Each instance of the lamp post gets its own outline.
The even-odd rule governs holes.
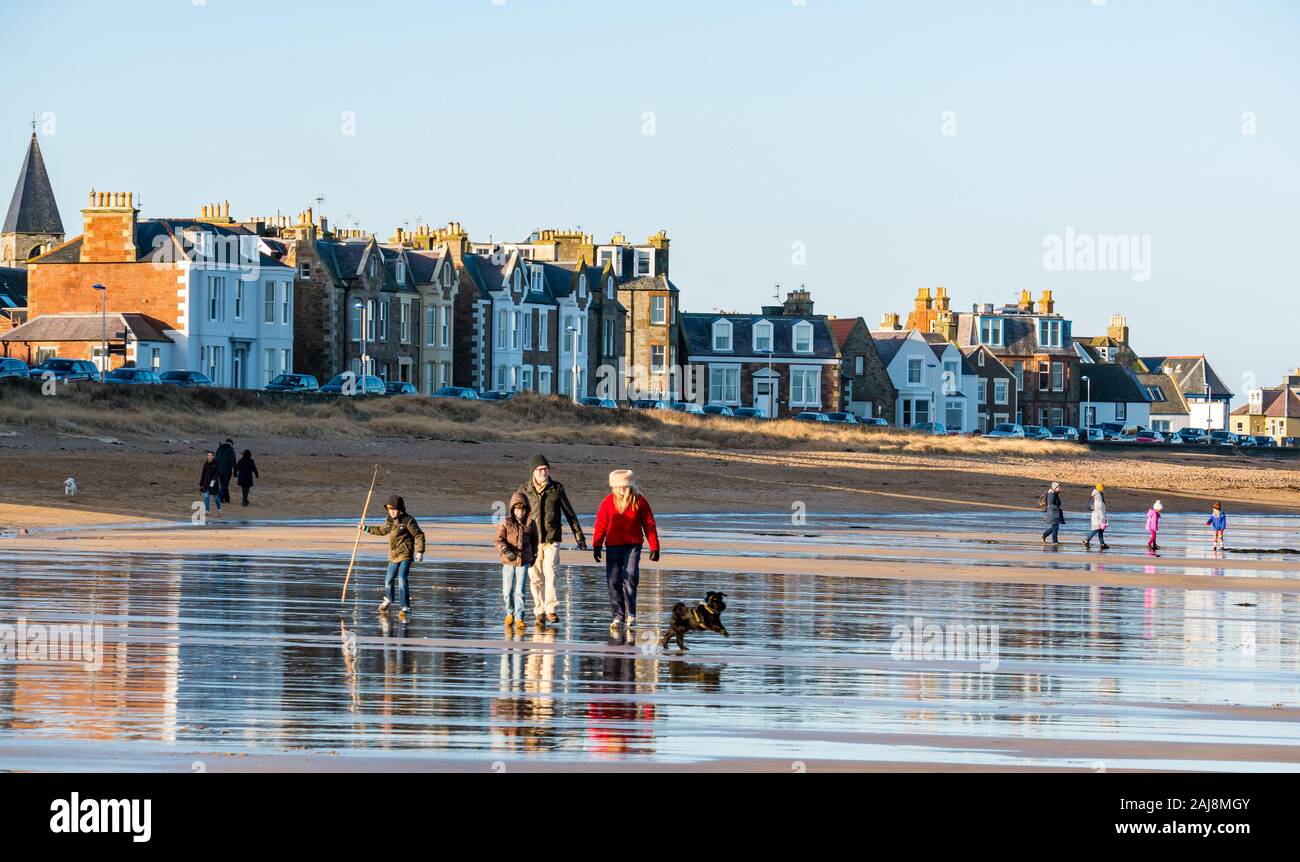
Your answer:
[[[572,326],[569,326],[565,328],[567,332],[573,333],[572,342],[572,381],[571,385],[573,400],[579,402],[578,385],[578,374],[579,370],[578,357],[578,329]]]
[[[1091,383],[1089,375],[1082,375],[1081,379],[1086,383],[1087,393],[1085,404],[1085,409],[1083,419],[1083,424],[1085,428],[1089,427],[1088,416],[1090,409],[1090,403],[1091,399],[1090,394]]]
[[[101,375],[101,383],[105,382],[108,361],[106,315],[106,286],[99,283],[94,283],[93,288],[101,293],[101,361],[100,365]]]

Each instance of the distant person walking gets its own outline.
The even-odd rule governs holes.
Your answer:
[[[636,487],[632,470],[613,470],[609,476],[610,493],[599,506],[593,536],[593,554],[596,561],[601,562],[603,545],[606,553],[605,563],[607,587],[612,613],[611,631],[616,631],[624,621],[629,628],[635,624],[637,591],[639,579],[639,561],[644,541],[649,541],[651,562],[660,559],[660,546],[654,517],[649,503]]]
[[[1083,542],[1085,549],[1090,549],[1093,537],[1099,539],[1101,551],[1109,548],[1104,539],[1104,532],[1108,525],[1106,504],[1104,496],[1104,485],[1099,483],[1095,487],[1091,496],[1091,519],[1090,523],[1091,531],[1088,536]]]
[[[220,493],[222,502],[231,502],[229,491],[229,485],[236,466],[236,456],[233,441],[228,438],[216,450],[216,462]]]
[[[249,506],[249,490],[253,486],[255,477],[259,477],[258,469],[251,455],[251,451],[246,449],[243,453],[235,468],[236,480],[242,492],[242,506]]]
[[[422,562],[425,549],[425,536],[415,519],[406,512],[404,500],[401,496],[392,495],[385,505],[387,516],[383,524],[375,527],[366,527],[363,519],[357,527],[372,535],[389,537],[388,563],[384,587],[385,595],[379,607],[380,612],[385,612],[394,601],[400,600],[400,615],[405,616],[410,614],[409,574],[412,562]]]
[[[563,535],[561,516],[567,521],[580,551],[588,548],[581,526],[563,485],[551,478],[549,461],[539,453],[530,462],[530,478],[517,490],[528,498],[530,511],[537,527],[539,543],[536,560],[529,572],[529,582],[535,617],[558,623],[558,598],[555,585],[559,556],[559,544]]]
[[[1210,516],[1205,523],[1213,529],[1214,549],[1222,549],[1224,546],[1224,534],[1227,524],[1227,515],[1223,512],[1220,502],[1215,502]]]
[[[1043,511],[1045,528],[1042,534],[1042,540],[1044,544],[1059,544],[1059,528],[1065,521],[1060,494],[1061,486],[1059,482],[1052,482],[1048,490],[1039,500],[1039,508]]]
[[[199,484],[199,489],[202,495],[205,514],[211,511],[211,502],[215,499],[217,514],[221,514],[222,504],[218,473],[214,451],[207,450]]]
[[[1153,551],[1158,550],[1157,536],[1159,528],[1163,506],[1160,500],[1156,500],[1152,507],[1149,511],[1147,516],[1146,527],[1149,534],[1148,548]]]
[[[536,522],[532,519],[527,495],[517,491],[511,498],[509,512],[498,526],[495,545],[499,553],[502,566],[502,590],[506,608],[505,625],[509,627],[513,624],[520,632],[525,628],[524,585],[537,556],[538,538]],[[540,614],[536,616],[536,624],[542,627],[546,621]]]

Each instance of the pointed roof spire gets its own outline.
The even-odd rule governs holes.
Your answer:
[[[35,131],[33,131],[3,227],[4,233],[53,233],[60,234],[64,233],[54,194],[45,167]]]

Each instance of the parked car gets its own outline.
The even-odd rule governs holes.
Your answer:
[[[913,424],[909,430],[919,433],[937,435],[946,435],[946,428],[942,423],[932,422]]]
[[[632,401],[630,405],[633,409],[652,410],[664,410],[669,409],[667,402],[660,399],[637,399]]]
[[[1051,433],[1046,427],[1035,425],[1024,425],[1024,436],[1028,439],[1033,439],[1046,440],[1051,438]]]
[[[345,389],[351,381],[353,395],[382,395],[386,394],[385,382],[377,376],[371,375],[356,377],[350,374],[338,374],[319,389],[320,394],[340,395],[345,394]]]
[[[817,422],[829,422],[831,421],[828,415],[824,413],[815,411],[804,411],[797,414],[793,417],[796,421]]]
[[[605,409],[618,409],[618,403],[612,399],[590,396],[580,399],[580,403],[585,406],[594,407]]]
[[[212,387],[214,383],[205,375],[198,372],[182,370],[165,371],[159,376],[162,384],[186,387]]]
[[[265,387],[266,391],[289,392],[318,392],[320,388],[317,378],[313,375],[290,373],[276,375]]]
[[[726,405],[710,404],[703,407],[704,413],[710,415],[717,415],[726,417],[730,417],[734,416],[734,412],[732,408]]]
[[[859,424],[876,427],[889,427],[889,422],[882,417],[868,417],[870,418],[859,419]]]
[[[106,383],[130,385],[160,385],[159,375],[149,369],[129,367],[122,367],[109,372],[104,379]]]
[[[1070,426],[1054,426],[1049,429],[1049,439],[1067,441],[1078,442],[1080,438],[1078,429]]]
[[[388,381],[385,385],[386,394],[393,395],[419,395],[418,390],[414,384],[406,381]]]
[[[1077,428],[1080,442],[1104,442],[1106,438],[1103,430],[1096,426],[1086,427]]]
[[[479,394],[474,389],[467,387],[446,386],[441,388],[434,392],[431,397],[436,398],[454,398],[472,400],[479,400]]]
[[[1217,429],[1209,432],[1208,441],[1209,445],[1237,445],[1237,435],[1232,432],[1225,430]]]
[[[1136,432],[1133,436],[1133,442],[1145,444],[1161,444],[1165,442],[1161,432],[1149,429],[1143,429]]]
[[[1026,436],[1024,427],[1016,423],[999,423],[986,435],[991,438],[1023,438]]]
[[[480,400],[499,401],[509,400],[514,397],[515,393],[501,390],[488,390],[483,392],[478,396]]]
[[[1281,442],[1281,446],[1285,448],[1295,448],[1300,446],[1300,438],[1292,437],[1285,437]]]
[[[1116,442],[1127,442],[1129,443],[1136,442],[1136,438],[1139,433],[1150,430],[1142,426],[1134,425],[1132,426],[1123,426],[1113,439]]]
[[[1166,431],[1159,432],[1163,438],[1163,442],[1168,445],[1185,445],[1185,439],[1177,433]]]
[[[831,422],[859,425],[857,417],[854,414],[846,412],[828,412],[827,415]]]
[[[1114,440],[1124,432],[1125,427],[1124,423],[1112,422],[1101,423],[1098,427],[1103,431],[1106,440]]]
[[[1253,435],[1252,438],[1256,447],[1267,448],[1277,448],[1277,442],[1272,436],[1266,435]]]
[[[1178,431],[1175,436],[1179,437],[1183,443],[1192,444],[1202,444],[1208,442],[1209,435],[1205,429],[1193,428],[1183,428]]]
[[[733,415],[735,418],[758,419],[765,419],[769,418],[763,408],[755,407],[738,407],[733,410]]]
[[[670,402],[669,407],[672,411],[695,415],[703,415],[704,413],[702,406],[694,402],[682,402]]]
[[[84,360],[75,360],[52,357],[35,366],[31,367],[30,378],[38,380],[44,379],[47,372],[53,375],[53,379],[65,382],[75,380],[97,380],[100,376],[100,371],[92,362]]]
[[[30,369],[28,365],[24,360],[13,358],[6,358],[0,361],[0,379],[20,379],[25,380],[30,378]]]

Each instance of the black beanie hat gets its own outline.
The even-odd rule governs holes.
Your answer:
[[[538,454],[533,457],[530,466],[530,472],[535,471],[538,467],[545,466],[549,468],[550,465],[545,456]]]
[[[404,500],[401,496],[395,495],[391,495],[385,506],[393,507],[403,514],[405,511],[405,507]]]

